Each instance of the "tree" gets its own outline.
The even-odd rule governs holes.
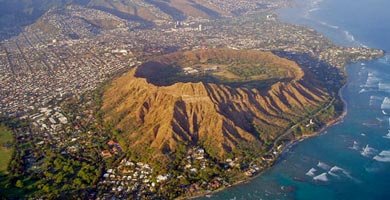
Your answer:
[[[50,187],[48,185],[44,185],[42,189],[45,193],[49,193],[50,191]]]
[[[24,186],[23,182],[21,180],[17,180],[15,186],[19,188],[23,188]]]
[[[56,176],[55,181],[55,183],[58,184],[62,183],[64,179],[64,175],[61,173],[60,173]]]

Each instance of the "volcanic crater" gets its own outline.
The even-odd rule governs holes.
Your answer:
[[[157,159],[170,160],[169,154],[183,144],[189,148],[193,146],[202,146],[209,155],[217,160],[223,160],[228,155],[245,149],[259,155],[265,150],[266,144],[272,143],[294,123],[321,106],[325,102],[329,100],[330,96],[324,88],[311,84],[316,82],[313,78],[306,76],[303,70],[295,62],[279,57],[272,53],[252,50],[210,49],[198,50],[174,53],[158,57],[146,62],[113,81],[103,95],[103,102],[102,109],[104,121],[120,131],[127,149],[136,155],[149,160]]]

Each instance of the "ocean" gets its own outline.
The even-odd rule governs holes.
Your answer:
[[[302,200],[341,199],[381,199],[390,199],[390,54],[386,53],[384,57],[377,60],[351,64],[347,66],[348,81],[346,87],[342,90],[342,94],[347,103],[348,113],[344,120],[326,130],[318,136],[304,140],[290,148],[286,152],[272,168],[248,183],[232,187],[202,199],[298,199]],[[358,46],[382,49],[390,53],[390,0],[296,0],[296,7],[281,10],[279,16],[282,21],[311,27],[322,33],[337,44],[347,46]]]

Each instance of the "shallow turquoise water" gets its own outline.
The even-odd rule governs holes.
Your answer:
[[[378,60],[354,64],[347,66],[348,82],[342,93],[348,104],[348,114],[342,122],[328,129],[321,135],[304,141],[289,149],[276,165],[261,176],[246,184],[233,187],[213,195],[210,199],[390,199],[390,139],[386,137],[390,128],[390,115],[382,112],[381,106],[386,106],[384,99],[390,96],[390,54]],[[280,15],[281,19],[288,22],[306,25],[314,28],[328,37],[337,44],[349,46],[365,46],[373,48],[380,48],[390,52],[390,1],[386,0],[298,0],[299,8],[282,10]],[[312,168],[312,174],[308,173]]]

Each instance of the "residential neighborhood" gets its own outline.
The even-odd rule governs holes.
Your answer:
[[[211,19],[192,17],[177,21],[160,10],[151,8],[159,18],[154,20],[152,25],[136,20],[127,20],[96,8],[73,5],[48,11],[35,23],[28,25],[16,35],[0,41],[0,118],[13,128],[16,141],[12,159],[9,165],[12,183],[7,186],[17,188],[28,194],[31,190],[38,191],[36,196],[56,199],[67,198],[98,199],[169,199],[207,194],[255,176],[274,163],[291,137],[274,138],[276,143],[264,142],[262,156],[249,159],[244,157],[253,154],[244,151],[223,155],[224,159],[220,160],[205,150],[206,143],[193,144],[175,140],[179,150],[162,154],[173,161],[163,166],[156,165],[161,161],[151,157],[147,159],[136,157],[128,150],[129,144],[125,142],[127,136],[118,128],[111,125],[100,109],[102,105],[102,91],[117,77],[151,59],[171,52],[213,48],[269,51],[280,57],[294,61],[308,74],[323,82],[323,88],[335,94],[345,83],[344,66],[348,63],[377,58],[383,55],[384,51],[358,47],[338,47],[313,29],[281,22],[273,11],[277,8],[288,5],[289,1],[264,2],[240,1],[236,4],[221,0],[209,0],[209,4],[220,7],[222,11],[238,10],[243,16]],[[222,68],[215,63],[204,67],[199,64],[182,68],[180,72],[187,76],[218,72]],[[312,130],[320,126],[315,117],[301,120],[302,127]],[[294,134],[298,131],[294,124],[288,132]],[[334,107],[327,106],[321,114],[328,117],[325,111]],[[32,182],[30,188],[18,186]],[[153,155],[154,148],[144,150]],[[148,109],[149,104],[142,107]]]

